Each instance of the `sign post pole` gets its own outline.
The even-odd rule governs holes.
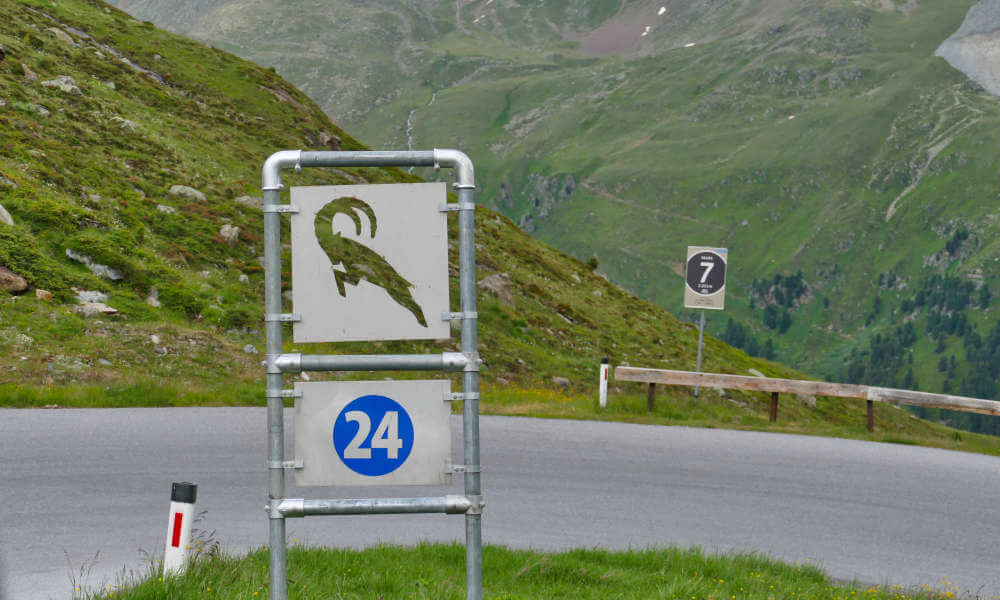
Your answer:
[[[275,210],[264,210],[265,289],[265,315],[277,315],[281,313],[282,294],[281,287],[281,219],[277,208],[280,204],[280,192],[282,188],[279,169],[290,162],[293,152],[284,153],[275,169],[276,178],[265,165],[262,189],[264,198],[263,207]],[[268,490],[269,506],[285,497],[283,405],[283,374],[269,359],[266,363],[266,381],[268,448]],[[269,521],[269,532],[270,596],[271,600],[287,600],[286,568],[285,523],[284,516],[271,514]],[[265,319],[266,344],[265,357],[280,356],[283,346],[283,334],[280,320]]]
[[[474,500],[475,507],[466,512],[466,583],[468,600],[478,600],[482,598],[481,511],[482,497],[480,462],[479,415],[479,366],[477,320],[477,301],[476,262],[474,232],[474,184],[471,179],[471,163],[469,163],[468,179],[458,181],[459,237],[461,307],[463,312],[461,350],[470,360],[463,371],[463,390],[464,394],[463,413],[464,460],[465,464],[464,485],[466,497]]]
[[[700,373],[701,371],[703,346],[703,338],[705,323],[705,310],[702,308],[700,318],[698,348],[696,372]],[[696,399],[699,394],[699,386],[695,386],[694,391],[694,395]]]

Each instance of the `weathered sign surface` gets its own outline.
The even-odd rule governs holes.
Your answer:
[[[447,218],[440,209],[446,200],[445,183],[410,184],[294,187],[291,191],[291,204],[299,210],[291,219],[293,312],[302,317],[294,326],[293,337],[296,342],[324,342],[411,339],[444,339],[450,337],[450,324],[440,316],[449,310]]]
[[[419,381],[297,382],[294,389],[303,393],[295,405],[295,437],[296,459],[302,461],[303,467],[296,470],[296,485],[303,486],[433,485],[449,483],[451,453],[450,402],[445,399],[450,392],[450,382],[446,380]]]

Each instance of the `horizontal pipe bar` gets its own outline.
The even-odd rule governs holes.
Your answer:
[[[277,505],[277,511],[285,518],[323,515],[356,515],[429,513],[464,514],[474,507],[469,498],[459,495],[447,495],[442,497],[339,499],[284,499]]]
[[[441,354],[415,355],[319,355],[281,354],[275,358],[274,364],[281,372],[294,373],[305,371],[375,371],[396,370],[405,371],[409,370],[422,371],[463,371],[469,362],[465,355],[460,353],[445,353]]]
[[[299,164],[302,168],[309,167],[370,167],[393,166],[435,166],[434,151],[348,151],[344,152],[334,151],[302,151]]]
[[[427,166],[451,168],[455,170],[457,182],[460,187],[470,189],[475,187],[474,169],[471,160],[462,152],[449,149],[437,149],[430,151],[318,151],[286,150],[273,153],[265,162],[262,173],[262,190],[280,190],[282,186],[280,170],[288,168],[300,169],[304,167],[378,167],[401,166]]]
[[[1000,402],[966,397],[860,385],[710,373],[700,373],[661,369],[623,367],[615,367],[614,374],[616,380],[688,386],[700,386],[753,391],[835,397],[855,398],[889,403],[914,405],[985,414],[1000,415]]]

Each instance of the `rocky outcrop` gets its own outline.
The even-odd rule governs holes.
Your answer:
[[[478,286],[493,293],[503,304],[510,306],[514,305],[514,294],[511,280],[507,273],[495,273],[486,277],[479,281]]]
[[[172,185],[168,192],[172,195],[184,198],[192,201],[205,202],[207,197],[200,191],[189,186],[177,184],[179,185]]]
[[[537,174],[531,174],[520,192],[515,194],[509,191],[512,186],[507,182],[501,182],[501,199],[507,206],[511,205],[514,196],[519,196],[528,201],[528,211],[520,217],[518,224],[520,228],[528,233],[532,233],[536,228],[535,219],[546,219],[555,207],[570,197],[578,186],[574,174],[564,174],[549,177]]]
[[[71,36],[63,30],[56,27],[49,27],[45,29],[57,39],[62,42],[75,47],[79,46]]]
[[[237,197],[234,201],[237,202],[236,203],[251,209],[259,209],[263,204],[263,199],[259,197],[254,197],[247,195]]]
[[[992,94],[1000,96],[1000,0],[981,0],[970,9],[961,27],[938,47],[934,54],[943,58],[955,68],[961,71]]]
[[[82,95],[82,92],[76,83],[73,77],[62,75],[50,80],[42,81],[40,85],[47,87],[52,87],[58,89],[63,92],[72,95]]]
[[[90,317],[102,315],[110,315],[117,314],[118,310],[103,303],[99,302],[84,302],[76,306],[74,311],[86,317]]]
[[[88,255],[76,252],[70,248],[66,248],[65,253],[68,258],[81,263],[85,265],[94,275],[114,281],[119,281],[125,278],[121,271],[107,265],[97,263]]]
[[[232,244],[236,242],[240,232],[240,228],[227,223],[221,227],[219,233],[220,237],[228,243]]]
[[[3,266],[0,266],[0,291],[5,291],[15,293],[25,292],[28,288],[28,284],[24,278]]]

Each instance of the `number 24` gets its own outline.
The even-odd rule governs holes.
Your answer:
[[[399,450],[405,445],[398,435],[398,411],[387,411],[377,427],[371,440],[369,449],[361,446],[367,438],[371,428],[371,420],[366,412],[356,410],[347,412],[345,416],[345,421],[358,423],[358,430],[354,437],[344,450],[344,459],[371,459],[372,448],[386,449],[387,459],[397,459]]]

